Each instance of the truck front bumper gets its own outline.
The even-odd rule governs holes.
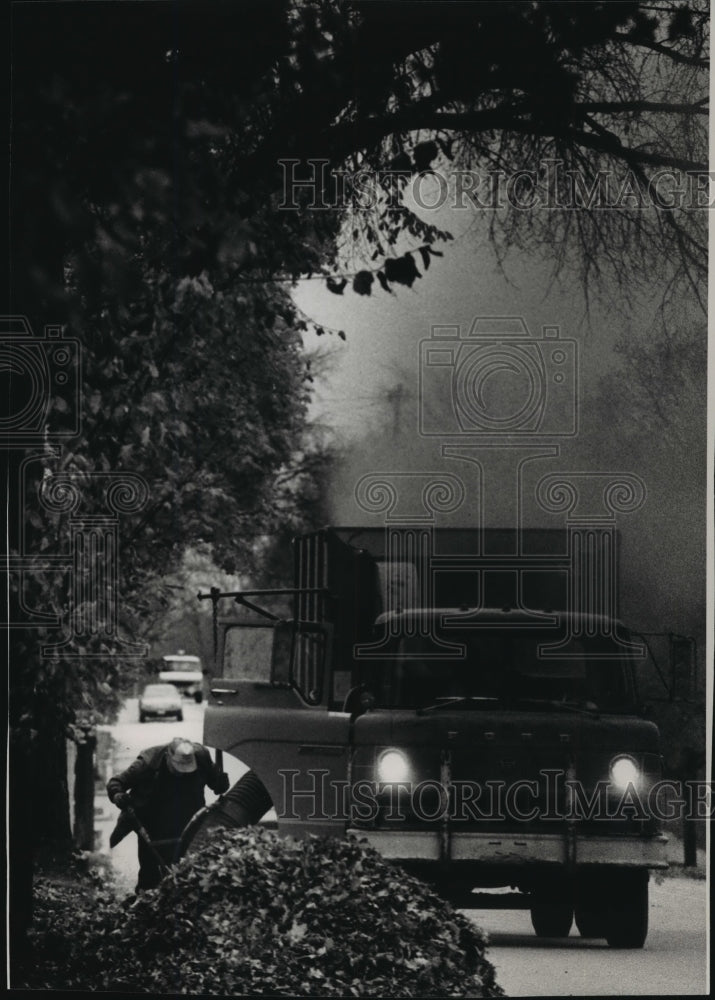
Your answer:
[[[396,861],[443,862],[451,863],[474,862],[492,865],[530,865],[534,864],[577,865],[608,865],[661,869],[668,868],[665,852],[667,837],[660,835],[648,837],[606,836],[586,836],[577,834],[507,833],[490,833],[470,832],[452,833],[447,840],[439,831],[392,831],[351,828],[347,832],[359,839],[365,840],[385,858]]]

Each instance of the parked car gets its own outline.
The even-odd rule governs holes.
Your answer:
[[[150,717],[174,717],[179,721],[183,721],[183,715],[181,695],[173,684],[164,683],[148,684],[139,698],[139,721],[143,723]]]

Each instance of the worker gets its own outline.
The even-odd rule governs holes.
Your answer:
[[[159,883],[162,873],[156,852],[166,865],[175,860],[178,842],[184,828],[193,815],[205,805],[204,791],[205,785],[220,795],[229,788],[229,776],[213,763],[208,748],[179,737],[169,743],[145,749],[127,769],[109,779],[107,791],[110,801],[123,810],[110,837],[110,846],[114,847],[132,830],[137,831],[139,870],[137,891],[153,888]],[[137,820],[151,840],[151,845],[137,828]]]

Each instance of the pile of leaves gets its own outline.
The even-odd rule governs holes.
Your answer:
[[[83,909],[75,900],[65,909],[39,891],[36,907],[36,969],[34,986],[169,993],[293,996],[468,997],[501,996],[492,967],[485,957],[485,939],[480,930],[419,881],[386,863],[375,851],[354,840],[314,838],[294,842],[258,828],[232,831],[216,830],[201,850],[184,858],[156,888],[122,904],[99,895]]]

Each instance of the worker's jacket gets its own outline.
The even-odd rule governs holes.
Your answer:
[[[198,768],[192,773],[178,775],[168,769],[167,760],[168,743],[144,750],[127,769],[111,778],[106,786],[110,801],[121,791],[130,794],[132,808],[152,839],[178,838],[191,817],[205,805],[204,790],[206,785],[218,794],[226,791],[229,785],[228,776],[213,763],[209,751],[201,745],[193,743]],[[115,846],[130,832],[135,829],[132,817],[123,809],[110,838],[110,845]]]

